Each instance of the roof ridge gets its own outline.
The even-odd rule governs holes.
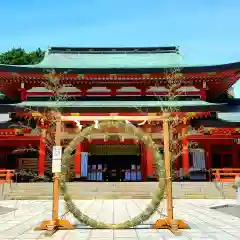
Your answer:
[[[52,54],[56,53],[61,54],[66,54],[73,53],[71,54],[82,53],[131,53],[179,53],[179,47],[177,46],[167,46],[165,47],[49,47],[48,50],[48,54]]]

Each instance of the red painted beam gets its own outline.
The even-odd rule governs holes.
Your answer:
[[[156,112],[154,113],[143,112],[139,111],[140,112],[124,113],[101,113],[95,112],[96,113],[91,112],[89,113],[80,113],[82,114],[76,113],[66,113],[62,115],[64,116],[147,116],[145,117],[152,115],[150,116],[157,114]],[[195,112],[191,117],[191,112],[175,112],[177,113],[172,112],[171,115],[173,116],[177,116],[181,117],[182,116],[186,116],[192,118],[203,116],[209,116],[212,114],[209,112]],[[38,113],[36,112],[24,112],[24,110],[22,111],[17,111],[15,115],[22,116],[36,117],[35,113]],[[133,120],[134,122],[134,119]]]
[[[108,144],[117,145],[121,144],[125,145],[124,144],[128,145],[133,144],[138,144],[137,142],[131,139],[127,139],[122,142],[123,141],[117,140],[110,140],[104,141],[104,139],[94,139],[90,141],[89,144]]]
[[[112,93],[110,92],[86,92],[86,95],[83,96],[86,96],[127,96],[125,95],[132,96],[142,96],[142,93],[140,92],[123,92],[117,91],[112,95]],[[27,92],[26,95],[28,97],[36,97],[43,96],[47,97],[54,96],[54,93],[50,92]],[[146,92],[145,96],[168,96],[169,94],[169,92],[159,92],[149,91],[147,92]],[[190,91],[188,92],[182,92],[178,95],[181,96],[197,95],[201,95],[201,91]],[[82,96],[84,95],[81,93],[83,92],[64,92],[60,94],[62,95],[75,96]]]
[[[10,145],[19,144],[23,142],[25,144],[33,142],[40,141],[40,136],[0,136],[0,145],[3,146],[9,145],[9,143],[11,143]],[[240,138],[240,135],[233,135],[235,136],[229,135],[225,135],[221,134],[223,135],[192,135],[188,136],[188,140],[194,141],[194,140],[198,141],[199,140],[206,141],[204,140],[218,141],[223,142],[221,141],[226,140],[229,142],[233,143],[233,139],[238,138]],[[105,142],[103,139],[94,139],[89,143],[96,144],[136,144],[136,140],[126,139],[122,142],[118,140],[109,140]],[[159,130],[158,133],[160,132]]]
[[[4,155],[9,155],[13,153],[14,149],[10,150],[0,150],[0,154],[1,156]]]
[[[120,79],[125,80],[123,79],[130,80],[137,80],[141,79],[146,80],[157,78],[156,79],[160,78],[164,78],[170,74],[164,72],[163,73],[139,74],[74,74],[70,73],[62,74],[57,74],[55,75],[62,79],[69,78],[74,78],[79,80],[88,79],[94,79],[101,80],[108,79],[115,80]],[[232,75],[233,70],[225,70],[227,71],[215,72],[209,72],[187,73],[176,73],[176,74],[179,78],[184,77],[206,77],[213,78],[221,76],[230,76],[231,73]],[[0,76],[5,77],[14,77],[12,76],[26,77],[47,78],[48,74],[38,73],[22,73],[14,72],[10,71],[12,72],[0,72]]]
[[[0,134],[0,141],[14,141],[12,142],[17,141],[38,141],[40,140],[40,136],[1,136]]]
[[[0,140],[0,146],[3,147],[13,147],[11,148],[15,149],[19,148],[22,149],[28,146],[29,145],[30,145],[35,148],[39,146],[39,142],[41,141],[37,140],[39,141],[34,140],[36,141],[31,140],[25,141],[15,141],[17,140],[10,141],[6,141]]]
[[[18,129],[14,128],[9,128],[5,129],[0,129],[0,136],[2,135],[15,136],[17,132]],[[20,129],[22,130],[24,134],[30,133],[32,130],[31,128],[26,128],[24,129]]]
[[[238,135],[232,135],[222,134],[208,135],[198,134],[200,135],[195,134],[197,135],[192,135],[188,136],[188,139],[191,140],[215,140],[228,139],[232,140],[236,138],[240,138],[240,134]]]

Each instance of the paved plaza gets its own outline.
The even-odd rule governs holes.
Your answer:
[[[240,219],[236,217],[219,212],[209,208],[217,205],[230,204],[234,204],[235,200],[176,200],[174,204],[175,206],[175,216],[185,220],[191,226],[191,230],[180,230],[181,236],[176,236],[168,230],[151,230],[150,227],[159,217],[159,213],[153,216],[141,226],[136,229],[122,230],[93,230],[87,227],[80,225],[70,214],[67,219],[76,225],[77,229],[69,231],[59,231],[51,237],[45,237],[44,232],[38,231],[34,231],[33,228],[38,225],[43,220],[51,218],[51,213],[52,201],[0,201],[0,206],[5,209],[3,213],[0,213],[0,239],[42,239],[71,240],[75,239],[82,240],[108,240],[112,239],[121,240],[146,239],[150,240],[181,239],[214,239],[227,240],[240,239]],[[86,201],[76,201],[76,204],[86,213],[93,218],[110,223],[118,223],[123,221],[138,214],[141,209],[143,209],[150,200],[90,200]],[[162,202],[160,210],[164,215],[166,212],[166,203]],[[60,210],[64,214],[64,203],[61,200]],[[6,212],[6,208],[10,208],[9,213]]]

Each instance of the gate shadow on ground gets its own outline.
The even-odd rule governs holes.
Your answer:
[[[216,206],[209,208],[217,211],[218,211],[225,214],[240,218],[240,205],[234,204],[226,204],[224,205]]]
[[[9,213],[18,210],[15,208],[11,208],[0,206],[0,215]]]

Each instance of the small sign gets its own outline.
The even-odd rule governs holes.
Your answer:
[[[57,160],[52,160],[52,173],[60,173],[61,171],[61,161]]]
[[[52,159],[55,160],[60,160],[61,162],[62,154],[62,147],[60,146],[53,146],[53,150]]]
[[[62,147],[60,146],[53,146],[52,161],[52,172],[55,173],[60,173],[61,171],[61,165],[62,151]]]

